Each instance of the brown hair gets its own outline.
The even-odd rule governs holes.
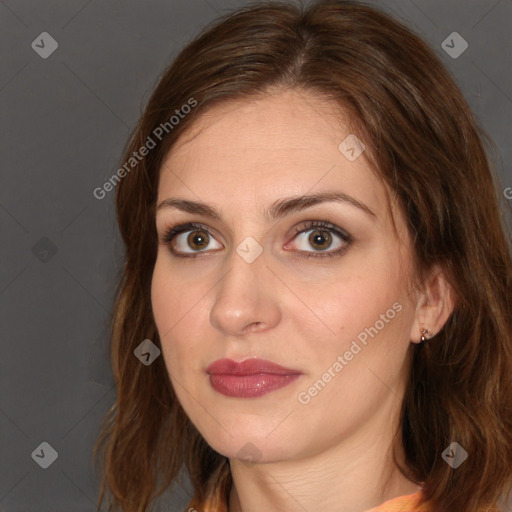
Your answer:
[[[490,165],[484,144],[493,145],[478,126],[460,91],[433,51],[409,29],[380,11],[352,1],[325,0],[303,7],[277,2],[260,2],[223,17],[185,47],[161,77],[125,149],[124,161],[128,161],[183,104],[195,105],[171,127],[168,122],[165,136],[117,183],[116,202],[119,227],[126,247],[125,263],[114,310],[111,338],[111,362],[117,388],[117,400],[105,418],[94,451],[95,460],[101,447],[103,472],[98,507],[108,489],[110,511],[142,512],[187,469],[198,501],[205,511],[226,510],[231,481],[228,460],[207,445],[176,399],[162,356],[146,367],[134,355],[134,349],[146,338],[162,348],[152,314],[150,288],[157,247],[154,213],[161,162],[180,136],[204,112],[221,102],[254,98],[285,89],[305,90],[334,101],[353,115],[353,132],[366,143],[366,154],[402,208],[412,238],[418,280],[438,263],[457,295],[457,306],[441,331],[427,343],[414,344],[409,385],[402,405],[401,430],[397,435],[405,450],[404,475],[424,487],[424,494],[438,512],[475,512],[499,504],[500,495],[512,486],[512,262],[509,235],[496,190],[500,183]],[[469,453],[469,459],[454,471],[440,455],[455,440]]]

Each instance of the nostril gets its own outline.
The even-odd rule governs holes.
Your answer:
[[[260,326],[261,322],[254,322],[250,324],[246,327],[246,330],[250,332],[254,332],[258,330]]]

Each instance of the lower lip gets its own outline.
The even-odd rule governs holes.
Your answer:
[[[211,386],[218,392],[229,397],[245,398],[258,397],[282,388],[298,378],[301,374],[292,374],[284,375],[278,374],[261,373],[257,374],[241,376],[228,374],[209,374]]]

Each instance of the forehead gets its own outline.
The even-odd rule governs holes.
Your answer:
[[[161,170],[159,189],[159,200],[170,195],[196,196],[205,201],[219,204],[239,200],[269,203],[275,198],[327,190],[339,190],[357,197],[377,210],[386,206],[385,189],[376,177],[363,152],[356,160],[350,161],[339,148],[340,144],[352,134],[349,115],[333,102],[304,91],[287,91],[254,99],[220,104],[207,111],[180,137],[164,160]]]
[[[180,137],[173,147],[170,157],[178,157],[180,153],[189,153],[192,145],[194,151],[201,147],[206,147],[211,151],[216,151],[221,148],[245,149],[248,153],[253,148],[263,151],[271,151],[278,154],[287,152],[287,156],[292,157],[291,152],[300,153],[311,153],[314,149],[327,144],[337,147],[341,135],[350,133],[348,115],[334,102],[318,97],[307,91],[289,90],[244,100],[234,100],[217,105],[204,112]],[[228,140],[224,137],[227,132],[232,137]]]

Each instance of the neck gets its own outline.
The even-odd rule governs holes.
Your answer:
[[[250,465],[236,459],[230,460],[233,483],[229,499],[229,512],[259,512],[263,510],[271,512],[318,512],[328,510],[339,512],[362,512],[367,511],[390,499],[417,492],[421,487],[406,478],[392,461],[392,441],[397,422],[390,425],[389,410],[379,418],[374,418],[371,426],[364,427],[334,446],[330,444],[323,452],[312,454],[306,457],[289,460]],[[403,463],[403,451],[399,450],[399,460]]]

